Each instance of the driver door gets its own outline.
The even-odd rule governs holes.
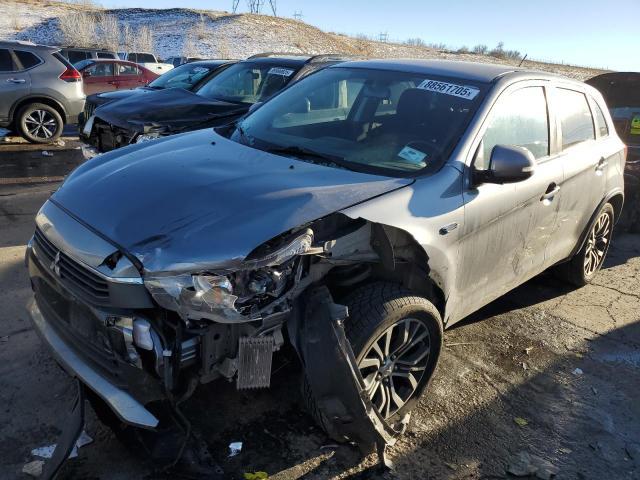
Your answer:
[[[462,230],[456,287],[462,300],[454,316],[461,318],[483,306],[540,272],[543,268],[547,245],[552,237],[557,222],[559,187],[563,179],[562,165],[555,156],[553,143],[555,128],[551,128],[546,96],[546,88],[543,83],[528,82],[507,89],[496,101],[483,128],[472,164],[472,169],[487,170],[494,145],[512,145],[525,147],[533,153],[537,163],[534,175],[519,183],[501,184],[487,183],[471,184],[464,192],[465,221]]]

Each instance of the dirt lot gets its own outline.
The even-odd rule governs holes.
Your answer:
[[[371,469],[373,457],[362,461],[350,446],[334,446],[299,406],[299,369],[292,354],[286,354],[269,391],[237,394],[232,385],[218,384],[203,388],[183,407],[198,433],[203,437],[228,478],[241,479],[244,472],[266,471],[275,479],[366,478],[435,479],[511,478],[507,471],[545,464],[537,472],[542,477],[555,472],[558,479],[640,479],[640,235],[617,235],[605,267],[594,285],[573,291],[549,275],[542,275],[499,300],[445,334],[445,348],[435,378],[412,418],[408,433],[389,451],[397,470],[383,475]],[[0,437],[0,479],[29,478],[20,471],[32,458],[30,450],[56,441],[74,385],[49,356],[30,325],[24,306],[31,292],[23,263],[24,247],[33,230],[33,216],[64,174],[81,159],[71,138],[66,146],[53,151],[53,157],[43,157],[38,149],[17,145],[0,145]],[[90,412],[86,430],[96,441],[80,450],[79,457],[69,461],[60,477],[70,479],[109,479],[170,478],[154,472],[148,461],[121,446]],[[228,459],[228,443],[242,440],[242,453]]]

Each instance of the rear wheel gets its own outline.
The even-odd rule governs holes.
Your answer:
[[[611,241],[614,223],[614,210],[612,205],[607,203],[599,211],[589,228],[585,242],[582,248],[571,260],[556,267],[556,273],[564,280],[577,286],[583,286],[591,282],[603,264]]]
[[[62,133],[64,123],[59,112],[52,107],[45,104],[35,103],[23,107],[18,113],[16,121],[16,126],[20,134],[27,140],[32,143],[50,143],[58,139]]]

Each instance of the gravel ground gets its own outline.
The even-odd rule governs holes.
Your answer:
[[[466,479],[512,478],[506,471],[537,471],[541,477],[555,472],[558,479],[640,479],[640,321],[640,234],[628,234],[616,236],[606,264],[593,285],[575,290],[544,274],[503,297],[446,333],[445,346],[433,383],[413,414],[409,430],[389,451],[397,469],[383,474],[374,470],[374,458],[361,459],[352,447],[332,445],[300,407],[299,386],[300,371],[293,354],[284,352],[270,390],[238,394],[232,385],[218,383],[201,388],[183,409],[229,478],[242,479],[245,472],[267,471],[273,479],[375,478]],[[23,264],[24,246],[33,229],[33,215],[58,184],[44,173],[55,167],[58,176],[79,162],[76,150],[57,150],[52,157],[35,157],[29,147],[18,144],[0,151],[0,176],[22,180],[0,184],[0,426],[0,479],[29,478],[20,472],[24,464],[33,460],[30,449],[54,443],[62,425],[65,411],[73,393],[73,384],[46,352],[29,323],[24,306],[31,292]],[[145,458],[123,447],[89,410],[86,429],[95,442],[80,449],[79,457],[67,462],[60,479],[148,479],[176,477],[153,472],[153,466]],[[228,443],[243,441],[241,454],[228,459]],[[29,182],[22,173],[45,180]]]

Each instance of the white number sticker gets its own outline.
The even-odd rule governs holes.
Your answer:
[[[427,156],[427,154],[416,149],[406,146],[398,153],[398,156],[406,160],[410,163],[424,167],[426,164],[424,160]]]
[[[475,98],[479,92],[478,87],[459,85],[450,83],[427,79],[421,83],[416,87],[418,88],[439,93],[441,93],[471,100]]]
[[[279,75],[287,77],[291,76],[294,72],[294,70],[288,69],[287,68],[273,67],[268,72],[268,74],[275,75]]]

